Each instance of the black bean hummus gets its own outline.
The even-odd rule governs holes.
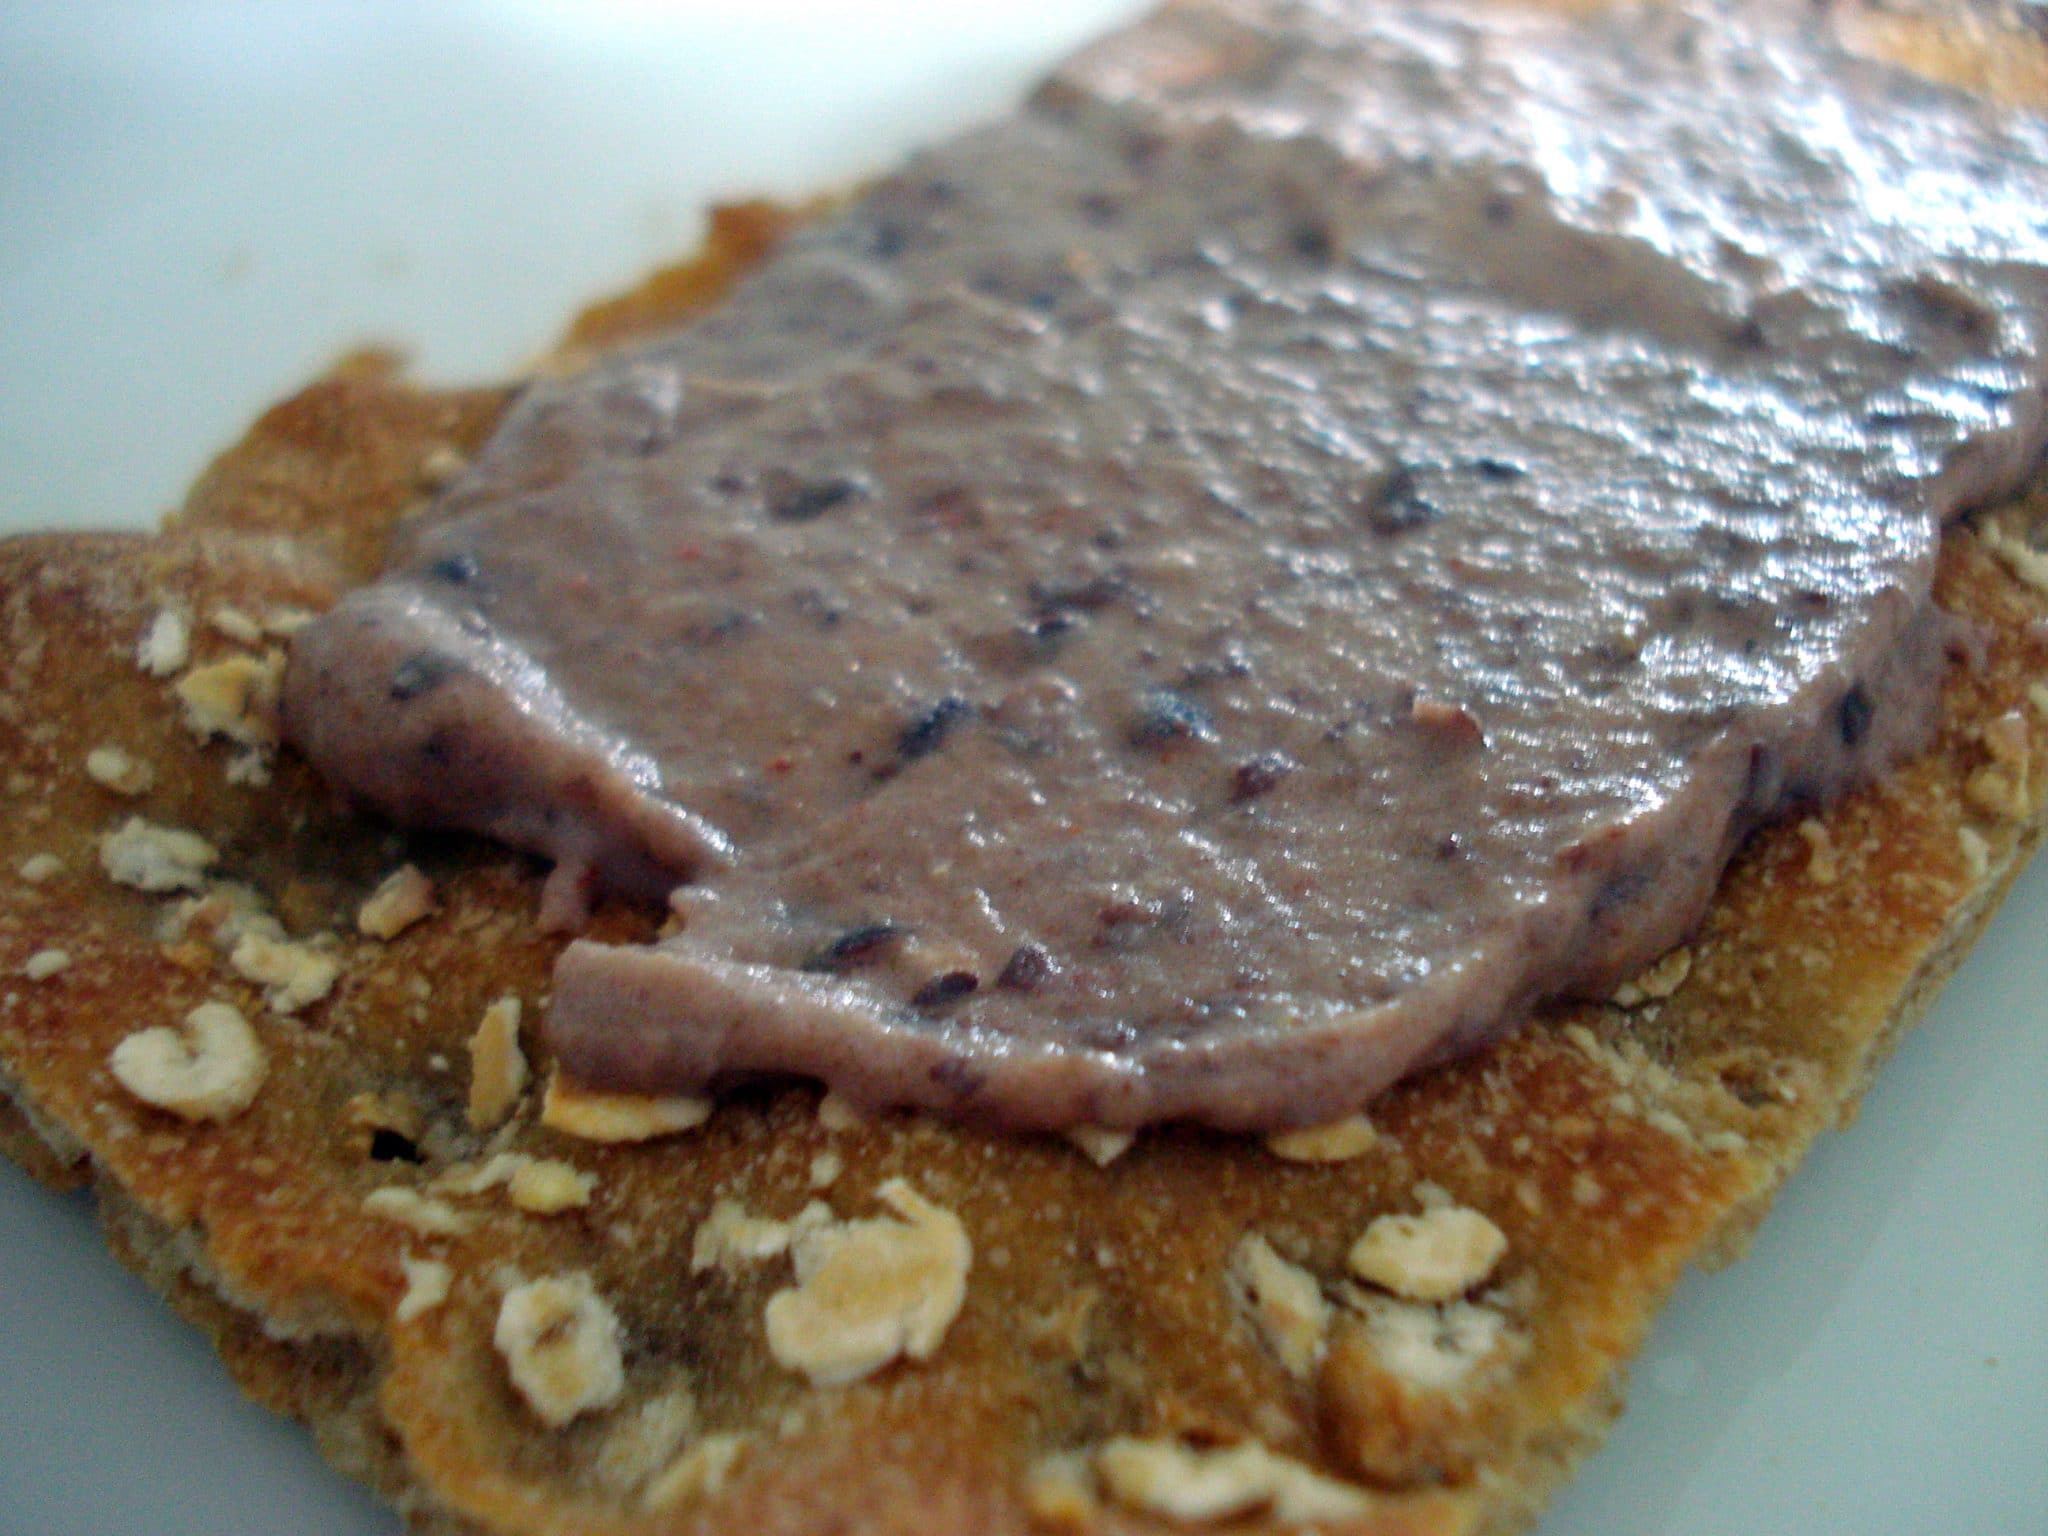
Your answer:
[[[1454,5],[1190,0],[1082,52],[1013,115],[934,149],[790,243],[711,316],[565,380],[536,383],[379,580],[301,635],[286,688],[289,732],[334,779],[404,820],[473,828],[552,857],[558,911],[595,885],[672,899],[681,927],[651,948],[574,943],[560,961],[547,1029],[567,1071],[598,1086],[669,1092],[761,1073],[816,1077],[856,1100],[1026,1127],[1188,1120],[1248,1129],[1331,1119],[1413,1070],[1473,1050],[1546,998],[1603,989],[1688,934],[1738,842],[1760,819],[1861,782],[1925,739],[1946,647],[1929,580],[1943,519],[2023,478],[2039,446],[2048,273],[2048,133],[1831,47],[1808,12],[1628,10],[1583,21]]]

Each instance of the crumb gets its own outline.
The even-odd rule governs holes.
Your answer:
[[[160,942],[174,945],[192,936],[210,942],[213,947],[227,953],[247,935],[254,934],[281,941],[285,938],[283,927],[267,909],[262,893],[238,882],[219,880],[209,883],[202,895],[182,897],[162,912],[156,930]]]
[[[317,615],[310,610],[295,605],[266,611],[260,622],[264,634],[277,638],[290,638],[313,622]]]
[[[584,1413],[610,1406],[623,1393],[624,1375],[618,1320],[585,1272],[542,1278],[514,1286],[503,1298],[494,1332],[494,1345],[505,1361],[513,1384],[543,1423],[557,1430]]]
[[[1966,873],[1972,882],[1981,882],[1988,875],[1990,860],[1990,844],[1984,836],[1973,828],[1963,827],[1957,831],[1958,845]]]
[[[68,951],[58,948],[45,948],[29,956],[21,968],[21,974],[30,981],[41,982],[57,975],[71,966],[72,958]]]
[[[1433,1392],[1450,1390],[1502,1348],[1508,1334],[1507,1320],[1497,1309],[1459,1300],[1438,1306],[1373,1295],[1360,1296],[1358,1307],[1374,1364],[1412,1389]]]
[[[712,1497],[723,1487],[732,1469],[750,1444],[751,1437],[745,1434],[727,1432],[708,1435],[687,1450],[666,1470],[650,1482],[643,1499],[647,1508],[660,1508],[687,1501],[696,1501]]]
[[[1821,886],[1833,886],[1839,875],[1839,867],[1835,848],[1830,831],[1819,819],[1808,817],[1798,824],[1797,831],[1809,848],[1807,874],[1812,883]]]
[[[118,746],[106,745],[92,749],[85,758],[85,770],[88,777],[101,786],[120,795],[134,797],[145,793],[155,782],[155,771],[149,763],[135,758]]]
[[[365,1212],[407,1227],[424,1237],[457,1237],[471,1229],[473,1219],[438,1200],[423,1196],[417,1190],[399,1185],[386,1185],[371,1191],[363,1198],[362,1205]]]
[[[587,1206],[590,1202],[597,1183],[596,1175],[582,1171],[563,1161],[548,1159],[528,1159],[513,1170],[508,1181],[508,1196],[518,1210],[537,1215],[551,1215]]]
[[[1970,805],[1997,819],[2022,822],[2030,817],[2032,806],[2029,786],[2030,744],[2024,716],[2017,710],[2011,710],[1985,725],[1977,735],[1990,761],[1970,774],[1964,786],[1964,798]]]
[[[137,667],[153,678],[167,678],[184,668],[189,658],[190,620],[176,609],[166,608],[156,614],[139,639],[135,654]]]
[[[102,866],[114,882],[150,893],[200,889],[205,884],[205,873],[219,858],[213,846],[193,832],[164,827],[133,816],[124,825],[100,838],[99,849]]]
[[[1488,1278],[1508,1246],[1503,1232],[1481,1212],[1464,1207],[1440,1207],[1418,1216],[1389,1215],[1376,1218],[1351,1247],[1347,1263],[1354,1275],[1410,1300],[1443,1301],[1462,1294]]]
[[[692,1129],[708,1120],[713,1106],[708,1098],[689,1096],[654,1097],[610,1093],[579,1087],[558,1073],[550,1078],[545,1092],[540,1123],[547,1128],[585,1140],[610,1143],[640,1142]]]
[[[693,1394],[685,1383],[644,1401],[607,1429],[594,1463],[599,1480],[615,1490],[626,1491],[640,1487],[671,1463],[698,1427],[698,1408]]]
[[[1264,1145],[1272,1155],[1288,1161],[1315,1163],[1346,1161],[1362,1155],[1378,1142],[1377,1130],[1363,1113],[1323,1124],[1267,1135]]]
[[[274,649],[260,658],[240,654],[190,670],[173,687],[183,706],[186,726],[199,738],[223,737],[247,747],[268,750],[277,744],[279,737],[277,710],[285,663],[284,652]]]
[[[244,1111],[252,1102],[266,1075],[267,1064],[261,1043],[242,1014],[224,1003],[206,1003],[189,1011],[181,1028],[157,1026],[129,1035],[115,1047],[108,1061],[111,1072],[124,1089],[141,1101],[192,1121],[225,1121]]]
[[[825,1092],[819,1101],[816,1112],[819,1126],[827,1131],[836,1133],[854,1129],[864,1123],[866,1117],[851,1102],[835,1090]]]
[[[264,988],[267,1005],[278,1014],[291,1015],[328,997],[340,974],[340,964],[334,957],[303,944],[272,938],[261,932],[251,931],[242,933],[229,954],[229,964],[241,977]]]
[[[251,647],[260,645],[265,635],[257,622],[237,608],[224,606],[214,610],[208,617],[208,623],[213,629],[235,643]]]
[[[407,1288],[395,1310],[396,1322],[407,1323],[440,1306],[446,1299],[450,1291],[453,1273],[449,1265],[440,1260],[417,1258],[410,1254],[402,1254],[399,1262],[407,1282]]]
[[[828,1150],[813,1157],[810,1162],[807,1177],[810,1187],[819,1190],[829,1189],[843,1173],[844,1161],[839,1153]]]
[[[1986,523],[1980,527],[1980,538],[2020,581],[2040,591],[2048,592],[2048,558],[2032,549],[2023,539],[2015,537],[1994,523]]]
[[[895,1216],[818,1224],[796,1234],[791,1243],[797,1284],[770,1297],[765,1315],[769,1351],[778,1363],[809,1378],[814,1385],[837,1385],[861,1379],[901,1356],[921,1361],[935,1352],[963,1303],[973,1249],[957,1216],[927,1201],[899,1177],[883,1184],[876,1194]]]
[[[796,1227],[828,1224],[832,1215],[822,1204],[808,1205],[793,1223],[753,1215],[737,1200],[719,1199],[693,1237],[691,1271],[698,1274],[717,1269],[732,1275],[745,1266],[781,1256],[788,1250]]]
[[[481,1163],[465,1162],[451,1165],[435,1178],[432,1186],[436,1191],[462,1197],[475,1196],[509,1184],[517,1170],[534,1161],[529,1154],[514,1152],[499,1152]]]
[[[1106,1167],[1120,1157],[1135,1141],[1135,1133],[1091,1125],[1076,1125],[1063,1132],[1064,1138],[1081,1151],[1098,1167]]]
[[[467,1108],[468,1123],[474,1130],[490,1129],[503,1122],[513,1111],[528,1082],[529,1072],[518,1034],[523,1006],[517,997],[505,996],[488,1006],[468,1044],[472,1066]]]
[[[1084,1454],[1067,1450],[1046,1455],[1033,1465],[1025,1476],[1025,1504],[1035,1523],[1061,1530],[1082,1531],[1094,1527],[1100,1509],[1092,1471]]]
[[[1692,972],[1693,954],[1689,947],[1680,946],[1671,950],[1631,980],[1617,988],[1611,1000],[1620,1008],[1635,1008],[1652,1001],[1661,1001],[1672,997]]]
[[[1373,1502],[1368,1492],[1323,1475],[1297,1461],[1277,1455],[1255,1440],[1213,1449],[1196,1449],[1172,1440],[1118,1437],[1103,1445],[1096,1455],[1096,1467],[1110,1496],[1128,1508],[1188,1524],[1225,1521],[1266,1507],[1280,1524],[1358,1519],[1370,1511]]]
[[[65,867],[62,861],[54,855],[45,852],[30,856],[18,866],[17,874],[22,881],[30,885],[40,885],[62,874]]]
[[[1332,1311],[1313,1274],[1281,1257],[1262,1235],[1249,1234],[1232,1250],[1225,1277],[1226,1287],[1238,1309],[1271,1354],[1290,1375],[1303,1381],[1310,1378],[1324,1351]]]
[[[385,878],[358,909],[356,924],[359,932],[376,939],[389,941],[436,910],[433,882],[413,865],[407,864]]]

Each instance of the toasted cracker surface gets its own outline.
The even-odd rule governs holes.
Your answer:
[[[992,1137],[903,1116],[845,1124],[804,1087],[736,1096],[700,1124],[639,1140],[592,1141],[542,1124],[551,1063],[529,1027],[530,1079],[502,1122],[479,1127],[469,1112],[478,1024],[506,996],[537,1016],[557,943],[536,932],[537,868],[471,840],[401,836],[338,805],[289,754],[250,762],[244,742],[194,735],[177,678],[270,649],[291,620],[372,571],[386,533],[491,426],[504,392],[423,393],[368,359],[266,413],[160,537],[20,538],[0,550],[0,1078],[13,1096],[0,1144],[49,1181],[91,1181],[116,1250],[208,1332],[252,1396],[314,1425],[326,1453],[436,1532],[1168,1530],[1195,1508],[1222,1509],[1244,1529],[1295,1528],[1306,1505],[1323,1529],[1375,1533],[1509,1531],[1522,1526],[1614,1412],[1617,1374],[1683,1267],[1732,1253],[1812,1138],[1839,1121],[1982,923],[2038,833],[2048,732],[2029,692],[2048,672],[2034,629],[2048,605],[1999,548],[2026,536],[2039,502],[2003,510],[1948,539],[1939,582],[1944,605],[1984,625],[1984,662],[1954,672],[1936,749],[1823,817],[1761,835],[1731,873],[1701,935],[1615,1006],[1559,1010],[1493,1052],[1387,1095],[1348,1157],[1282,1158],[1257,1141],[1176,1131],[1147,1135],[1103,1165],[1064,1139]],[[957,1222],[972,1251],[959,1304],[921,1358],[907,1347],[848,1385],[821,1388],[772,1347],[770,1301],[804,1285],[799,1245],[814,1222],[904,1224],[887,1191],[903,1188]],[[190,1122],[124,1092],[108,1065],[119,1043],[218,1001],[251,1020],[267,1069],[245,1110]],[[581,1277],[616,1322],[619,1383],[552,1424],[499,1343],[508,1295],[547,1277]],[[1353,1245],[1378,1218],[1478,1212],[1506,1245],[1460,1300],[1423,1304],[1353,1272]],[[573,340],[601,346],[687,313],[774,239],[780,218],[758,207],[719,220],[707,259],[663,277]],[[198,890],[142,891],[109,876],[100,841],[136,816],[211,846]],[[281,941],[336,963],[332,989],[287,1013],[234,962],[238,930],[267,920]],[[386,939],[358,931],[362,902],[406,864],[432,880],[436,908]],[[520,1206],[497,1170],[553,1163],[589,1181],[588,1200],[544,1213]],[[137,665],[137,646],[165,611],[188,620],[191,653],[168,678]],[[758,1225],[760,1254],[696,1259],[722,1203]],[[110,743],[154,771],[140,795],[113,792],[85,764]],[[603,937],[650,934],[659,916],[613,907],[596,918]],[[1242,1245],[1256,1236],[1281,1267],[1248,1287]]]

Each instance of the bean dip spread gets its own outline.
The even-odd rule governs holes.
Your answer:
[[[597,886],[671,899],[680,926],[655,946],[570,945],[559,964],[548,1027],[566,1070],[600,1087],[671,1092],[766,1073],[820,1078],[852,1099],[1028,1128],[1187,1120],[1251,1129],[1334,1118],[1403,1075],[1493,1039],[1545,998],[1605,988],[1688,933],[1742,836],[1763,818],[1864,781],[1924,740],[1951,637],[1928,592],[1943,520],[2022,479],[2040,446],[2048,263],[2048,133],[1836,48],[1806,8],[1630,8],[1588,18],[1351,0],[1184,0],[1070,59],[1015,114],[935,148],[792,240],[712,315],[569,378],[532,384],[493,442],[408,536],[387,575],[301,635],[286,688],[289,731],[332,778],[404,820],[474,828],[553,858],[558,913]]]

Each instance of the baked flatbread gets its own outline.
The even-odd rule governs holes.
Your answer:
[[[1268,1524],[1305,1509],[1359,1531],[1505,1529],[1519,1523],[1606,1422],[1614,1375],[1679,1269],[1736,1243],[1811,1138],[1838,1118],[1976,930],[2035,835],[2041,721],[2027,691],[2040,672],[2023,506],[1953,536],[1943,566],[1944,601],[1992,626],[1986,664],[1955,677],[1938,750],[1825,818],[1762,837],[1734,872],[1701,939],[1610,1008],[1562,1013],[1489,1056],[1398,1091],[1373,1111],[1373,1144],[1341,1162],[1292,1162],[1248,1141],[1174,1133],[1148,1137],[1104,1168],[1065,1142],[978,1137],[909,1120],[842,1126],[800,1089],[725,1104],[708,1123],[636,1145],[602,1145],[538,1125],[547,1063],[525,1030],[535,1076],[500,1128],[471,1127],[472,1041],[499,997],[539,1001],[553,944],[532,931],[535,870],[470,842],[404,840],[335,808],[298,763],[266,753],[261,679],[292,622],[371,570],[382,531],[489,428],[498,394],[426,395],[369,366],[328,380],[271,413],[208,476],[162,539],[21,539],[0,556],[8,666],[0,754],[13,806],[0,845],[0,970],[21,975],[0,1018],[0,1060],[26,1116],[6,1122],[9,1150],[45,1179],[95,1181],[117,1249],[204,1326],[257,1397],[315,1423],[330,1457],[409,1505],[421,1529],[823,1529],[848,1520],[924,1530],[1013,1528],[1031,1515],[1151,1529],[1191,1486],[1218,1485]],[[764,1346],[766,1305],[794,1279],[774,1228],[818,1198],[841,1220],[876,1217],[892,1176],[961,1222],[973,1250],[962,1306],[929,1359],[822,1392]],[[550,1276],[583,1276],[621,1329],[619,1395],[555,1428],[496,1341],[508,1296]],[[199,1123],[139,1101],[109,1067],[122,1042],[222,1000],[250,1022],[266,1066],[245,1108]],[[1345,1252],[1374,1217],[1484,1211],[1507,1247],[1471,1301],[1443,1306],[1347,1290]],[[673,318],[774,232],[759,209],[723,220],[708,258],[583,326],[582,347]],[[433,881],[433,911],[382,939],[357,932],[362,904],[407,864]],[[588,1202],[544,1216],[513,1203],[513,1172],[560,1163],[595,1179]],[[142,833],[107,850],[132,816],[201,836],[221,858],[202,862]],[[1305,1271],[1331,1315],[1305,1334],[1284,1298]],[[599,915],[601,934],[639,934],[653,919],[620,908]],[[173,655],[165,612],[190,620],[182,664]],[[193,867],[198,890],[135,890]],[[762,1225],[714,1215],[725,1199]]]

